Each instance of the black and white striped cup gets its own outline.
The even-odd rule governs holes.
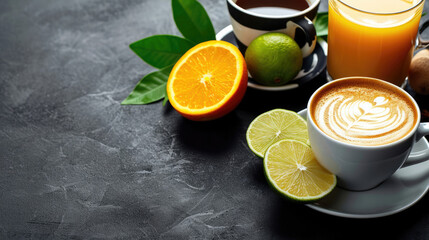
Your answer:
[[[259,35],[269,32],[281,32],[286,34],[293,38],[299,45],[302,51],[303,57],[309,56],[313,51],[317,42],[317,38],[316,31],[312,22],[316,17],[320,1],[321,0],[307,0],[309,7],[304,10],[294,14],[288,15],[272,15],[255,13],[242,8],[235,3],[238,0],[226,0],[235,37],[240,50],[244,53],[248,45]],[[281,1],[297,1],[295,0],[278,0]]]

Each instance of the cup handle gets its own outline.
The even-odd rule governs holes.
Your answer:
[[[429,46],[429,40],[422,39],[421,35],[424,31],[429,25],[429,20],[423,23],[421,28],[419,30],[418,38],[418,43],[416,49],[428,48]]]
[[[424,123],[420,123],[418,128],[417,130],[416,141],[418,141],[423,137],[427,135],[429,135],[429,122],[422,122]]]
[[[406,167],[429,160],[429,149],[424,150],[426,151],[421,151],[411,154],[401,167]],[[416,137],[416,141],[418,141],[424,136],[429,135],[429,122],[424,122],[426,123],[420,123],[420,124],[417,130]]]
[[[317,41],[317,36],[315,28],[313,23],[309,18],[305,17],[304,18],[300,18],[291,20],[286,23],[286,34],[294,38],[297,42],[301,49],[304,58],[308,56],[312,53],[315,48]],[[304,42],[300,41],[297,41],[296,28],[300,28],[305,35],[305,40]]]

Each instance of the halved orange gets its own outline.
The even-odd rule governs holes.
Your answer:
[[[170,103],[180,114],[189,119],[199,121],[212,120],[223,116],[235,109],[242,99],[246,90],[248,77],[246,64],[243,56],[239,50],[233,44],[223,41],[212,40],[198,44],[189,50],[177,61],[170,74],[167,84],[167,92]]]

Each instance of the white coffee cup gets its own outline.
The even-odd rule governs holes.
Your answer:
[[[374,188],[390,177],[399,168],[429,160],[429,151],[415,156],[409,156],[414,144],[424,136],[429,134],[429,123],[420,123],[420,113],[418,105],[412,97],[402,89],[394,85],[378,79],[362,77],[349,77],[340,79],[327,83],[314,92],[309,101],[307,107],[307,121],[309,137],[311,146],[316,157],[320,164],[337,176],[339,186],[346,189],[359,191]],[[344,140],[333,137],[324,132],[316,122],[314,113],[316,106],[320,100],[320,95],[332,88],[347,83],[352,87],[360,79],[371,82],[378,86],[381,85],[406,98],[410,104],[415,110],[415,120],[411,125],[408,132],[398,139],[388,143],[380,145],[375,144],[365,145],[347,142]],[[330,112],[332,114],[340,108],[330,108],[337,109]]]

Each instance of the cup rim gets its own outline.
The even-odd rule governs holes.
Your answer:
[[[328,139],[337,143],[338,144],[350,147],[358,148],[373,149],[380,149],[397,145],[401,144],[406,141],[415,134],[420,124],[421,116],[418,105],[414,98],[403,89],[389,82],[380,79],[369,77],[353,76],[351,77],[346,77],[333,80],[321,86],[315,91],[313,93],[309,99],[307,106],[307,118],[309,123],[313,125],[314,129]],[[372,146],[366,145],[359,145],[343,142],[333,138],[322,131],[314,121],[312,117],[311,110],[311,103],[316,94],[328,86],[338,81],[346,81],[350,79],[365,79],[378,81],[391,86],[403,93],[410,99],[416,110],[417,118],[415,124],[409,133],[398,140],[390,143],[379,145]]]
[[[232,0],[227,0],[228,3],[236,9],[241,12],[252,16],[270,19],[280,19],[296,17],[304,15],[312,10],[319,5],[321,0],[315,0],[309,7],[304,10],[299,12],[299,13],[287,15],[271,15],[255,13],[247,10],[239,6]],[[422,1],[424,0],[420,0]]]
[[[416,4],[409,8],[405,10],[394,12],[380,13],[382,12],[373,12],[360,9],[352,6],[344,2],[342,1],[344,0],[338,0],[338,2],[345,6],[349,8],[363,13],[375,15],[394,15],[404,13],[410,11],[419,6],[425,1],[423,0],[421,0]]]

